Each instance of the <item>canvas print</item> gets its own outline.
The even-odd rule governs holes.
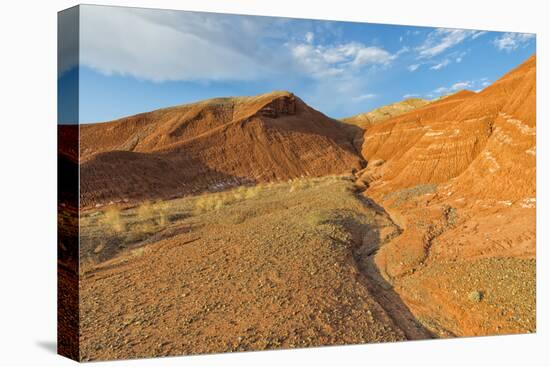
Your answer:
[[[536,332],[536,42],[534,34],[254,16],[86,5],[59,12],[58,291],[58,347],[61,354],[80,361],[88,361],[326,346]]]

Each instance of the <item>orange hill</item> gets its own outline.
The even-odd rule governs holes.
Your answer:
[[[353,143],[354,128],[330,118],[306,105],[302,100],[288,92],[274,92],[254,97],[221,98],[149,112],[106,123],[83,125],[80,130],[81,146],[81,206],[86,207],[111,201],[153,199],[220,190],[242,184],[282,180],[303,176],[319,176],[348,172],[362,167],[364,163]]]
[[[524,63],[479,93],[464,91],[410,112],[372,126],[365,132],[362,150],[365,159],[376,163],[377,169],[367,169],[364,179],[371,184],[379,178],[375,185],[383,192],[422,184],[447,182],[452,179],[453,190],[458,190],[479,196],[514,200],[535,195],[535,91],[536,59],[533,55]]]

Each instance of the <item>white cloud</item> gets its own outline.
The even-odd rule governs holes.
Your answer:
[[[407,67],[408,70],[412,72],[417,70],[421,65],[419,64],[412,64]]]
[[[377,96],[374,94],[363,94],[352,98],[353,101],[358,102],[359,102],[375,98]]]
[[[391,62],[394,58],[390,53],[385,50],[378,47],[361,47],[357,50],[356,55],[352,63],[357,66],[362,66],[368,64],[387,64]]]
[[[423,44],[416,49],[418,53],[419,58],[430,58],[438,55],[458,44],[462,42],[467,38],[476,34],[476,31],[456,29],[451,29],[439,28],[429,33]]]
[[[429,68],[432,70],[439,70],[443,68],[449,64],[450,62],[450,60],[448,59],[446,59],[442,61],[441,62],[434,65]]]
[[[436,89],[433,92],[437,94],[443,94],[448,93],[449,89],[448,87],[440,87]]]
[[[459,52],[461,53],[456,52],[451,54],[450,56],[456,58],[453,60],[457,63],[458,63],[462,62],[464,57],[468,52],[464,51],[465,52]]]
[[[491,84],[488,78],[484,77],[479,79],[472,80],[462,81],[457,82],[449,86],[443,86],[435,89],[427,94],[426,95],[427,97],[432,98],[436,96],[451,94],[464,89],[468,90],[472,90],[476,92],[476,93],[482,90]]]
[[[419,94],[414,94],[414,93],[412,94],[407,94],[403,95],[403,97],[404,99],[415,98],[419,97]]]
[[[413,31],[411,30],[407,30],[405,34],[408,36],[411,35],[419,35],[421,32],[418,30]]]
[[[402,47],[399,51],[398,49],[398,52],[393,55],[393,57],[394,59],[400,56],[401,54],[406,53],[410,51],[410,48],[406,46]]]
[[[475,91],[477,93],[485,88],[491,84],[488,78],[484,77],[482,78],[473,80],[461,81],[455,83],[449,86],[444,86],[437,88],[425,95],[431,98],[435,96],[439,96],[444,95],[451,94],[458,91],[466,89]]]
[[[521,33],[505,33],[498,37],[493,40],[494,45],[500,50],[503,51],[510,52],[525,44],[531,40],[535,38],[535,34]]]
[[[323,78],[329,76],[336,76],[355,71],[367,66],[380,65],[387,65],[396,58],[399,53],[393,55],[387,51],[381,48],[373,46],[367,46],[361,43],[354,42],[337,45],[315,45],[304,43],[292,44],[288,44],[295,62],[301,66],[303,71],[316,78]]]
[[[107,75],[115,74],[128,75],[138,78],[156,81],[175,80],[227,80],[256,78],[268,72],[266,65],[257,55],[266,48],[261,47],[260,39],[252,35],[260,33],[264,24],[262,20],[254,21],[243,18],[234,18],[187,12],[96,6],[81,6],[80,61],[81,63]]]
[[[476,39],[481,36],[489,32],[486,31],[478,31],[472,35],[472,39]]]
[[[443,86],[436,89],[431,92],[431,95],[435,94],[436,95],[444,95],[456,92],[460,90],[473,88],[472,87],[474,86],[474,82],[470,81],[459,81],[461,82],[457,82],[452,85],[447,87]]]
[[[472,82],[468,81],[464,82],[458,82],[452,85],[451,87],[451,91],[456,91],[469,88],[472,87]]]
[[[96,6],[82,6],[80,42],[81,50],[80,63],[106,75],[127,75],[140,79],[161,82],[171,80],[255,80],[272,78],[284,73],[285,77],[302,77],[304,73],[316,79],[330,77],[346,78],[356,74],[367,67],[387,65],[409,49],[405,47],[393,54],[381,47],[355,42],[335,44],[322,44],[317,41],[322,36],[302,28],[294,28],[285,19],[237,16],[176,11]],[[301,41],[292,38],[296,33],[304,35]]]

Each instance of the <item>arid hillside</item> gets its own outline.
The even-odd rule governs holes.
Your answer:
[[[149,112],[109,122],[81,126],[81,204],[85,207],[113,202],[176,197],[208,191],[217,191],[245,184],[284,180],[302,176],[320,176],[357,170],[363,166],[363,160],[353,143],[354,128],[326,116],[308,106],[296,96],[287,92],[275,92],[254,97],[223,98]]]
[[[424,107],[372,126],[366,130],[362,147],[363,156],[370,162],[369,177],[364,177],[369,182],[384,177],[377,185],[381,191],[403,188],[421,184],[440,184],[455,178],[453,185],[454,189],[484,197],[507,199],[521,199],[534,196],[535,182],[535,74],[536,60],[534,56],[478,94],[464,91],[429,104]]]
[[[366,189],[363,194],[373,199],[386,209],[403,230],[402,234],[381,248],[373,257],[383,276],[394,288],[422,324],[440,336],[467,335],[485,335],[503,333],[532,332],[535,328],[536,179],[536,139],[535,102],[536,60],[535,55],[479,93],[464,92],[439,100],[419,109],[372,126],[365,131],[362,152],[369,165],[357,174],[359,183]]]
[[[377,108],[365,113],[361,113],[341,120],[344,122],[358,126],[362,128],[366,128],[373,124],[375,124],[419,108],[424,106],[430,103],[430,101],[419,98],[408,98],[408,99]]]

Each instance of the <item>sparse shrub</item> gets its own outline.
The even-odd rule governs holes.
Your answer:
[[[163,227],[167,226],[170,222],[169,217],[170,208],[168,204],[169,203],[163,202],[156,206],[157,211],[158,215],[158,224]]]
[[[224,203],[223,199],[220,197],[221,198],[217,198],[214,203],[214,210],[219,210],[223,207]]]
[[[138,215],[141,220],[148,220],[153,218],[154,216],[154,211],[152,205],[148,202],[143,203],[138,209],[137,213]]]
[[[170,223],[168,214],[170,210],[169,204],[165,203],[165,202],[153,205],[147,201],[139,207],[137,211],[137,215],[141,221],[146,221],[152,222],[157,225],[164,227]]]
[[[250,199],[258,195],[262,188],[258,186],[251,187],[241,186],[233,190],[221,193],[204,194],[196,199],[195,204],[195,211],[199,214],[205,212],[216,210],[219,210],[228,204],[238,202],[246,199]]]
[[[132,256],[136,257],[140,257],[144,255],[146,253],[146,249],[144,247],[140,247],[131,251]]]
[[[115,207],[111,207],[104,212],[103,221],[107,226],[110,226],[113,231],[117,232],[121,232],[125,230],[125,225],[121,217],[120,211],[119,209]]]
[[[260,185],[255,185],[257,186],[249,187],[247,190],[245,194],[245,199],[250,199],[255,197],[258,195],[262,188]]]
[[[161,210],[160,212],[159,210],[158,223],[159,225],[163,227],[164,227],[169,224],[169,221],[168,216],[166,212]]]
[[[469,293],[468,297],[471,302],[473,302],[477,303],[481,302],[484,296],[483,292],[479,291],[474,291],[470,293]]]
[[[305,189],[309,187],[311,183],[311,181],[310,180],[302,179],[295,179],[291,181],[290,182],[289,192],[293,192],[301,189]]]
[[[207,194],[199,197],[195,203],[195,210],[199,213],[205,212],[213,210],[219,210],[223,206],[226,199],[222,195],[218,194]]]
[[[201,195],[195,202],[195,210],[200,213],[201,212],[205,210],[207,198],[206,195]]]
[[[245,198],[247,189],[243,186],[241,186],[234,190],[233,195],[235,200],[241,200]]]

